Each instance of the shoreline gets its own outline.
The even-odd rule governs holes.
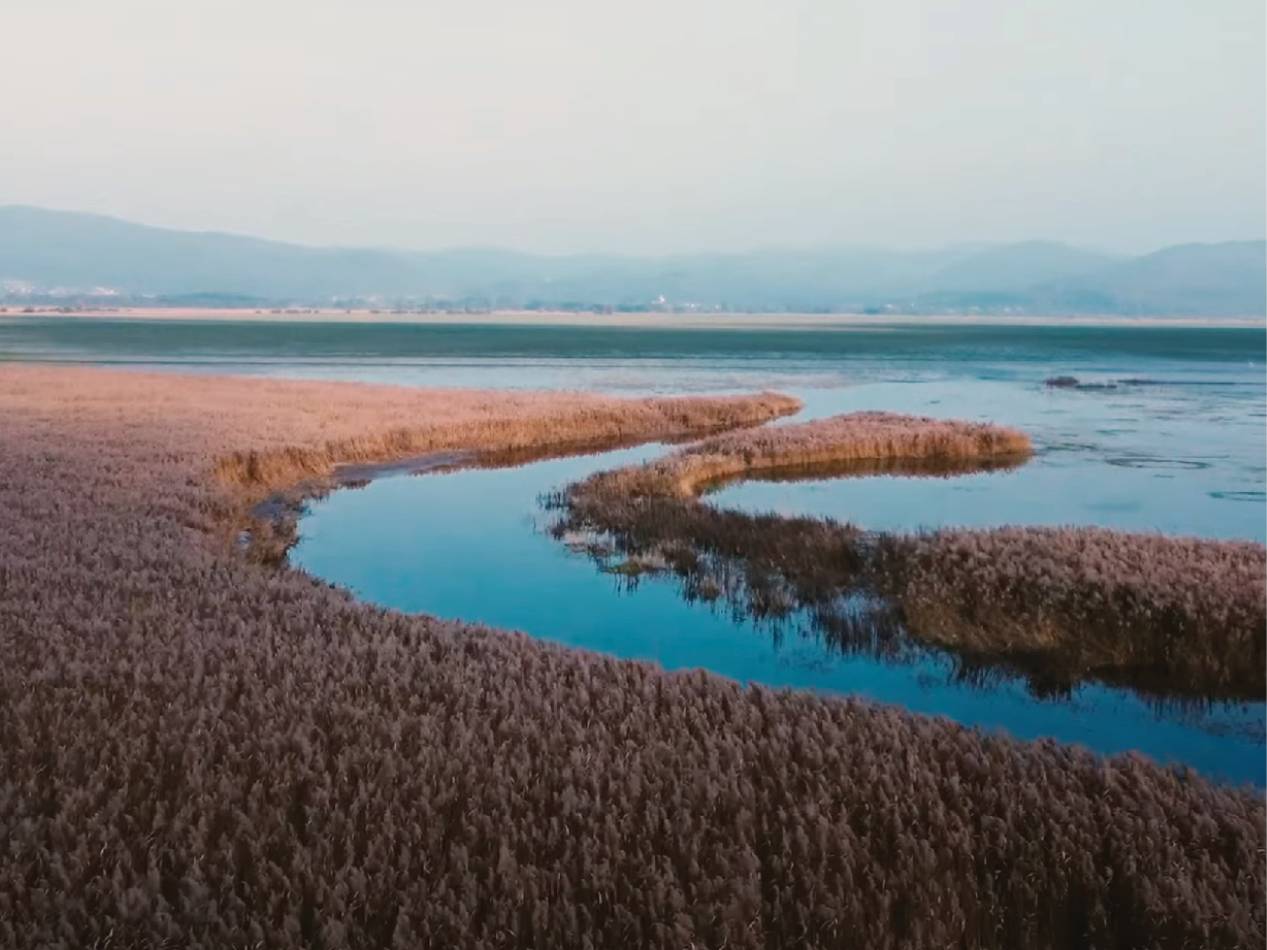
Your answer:
[[[93,309],[65,312],[50,307],[28,313],[11,307],[0,311],[0,322],[60,319],[80,321],[187,322],[238,322],[242,323],[524,327],[581,327],[713,330],[875,330],[915,327],[1040,327],[1220,329],[1267,329],[1267,317],[1134,316],[1114,315],[974,315],[742,313],[613,313],[545,311],[499,311],[468,313],[442,312],[428,313],[308,308],[293,313],[222,308],[143,308]]]

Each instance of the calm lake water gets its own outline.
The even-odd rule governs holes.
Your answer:
[[[943,479],[884,476],[733,484],[709,496],[713,505],[831,516],[879,529],[1012,523],[1085,524],[1262,541],[1266,533],[1264,332],[1242,329],[1031,327],[893,327],[820,331],[308,325],[51,321],[0,321],[0,358],[444,386],[589,389],[617,393],[718,392],[774,387],[802,398],[806,410],[793,421],[865,408],[1014,423],[1033,435],[1038,454],[1021,469]],[[311,506],[291,562],[376,604],[519,629],[573,646],[657,662],[670,669],[703,667],[741,681],[859,695],[1022,737],[1048,736],[1111,753],[1133,749],[1225,779],[1265,784],[1263,703],[1163,708],[1124,690],[1085,685],[1067,699],[1037,699],[1020,680],[971,685],[961,681],[950,658],[932,654],[904,664],[836,653],[795,618],[774,629],[734,615],[726,607],[687,602],[672,579],[644,578],[634,589],[549,537],[538,496],[594,471],[647,458],[667,449],[648,446],[515,468],[380,478],[363,489],[339,491]],[[1113,389],[1051,389],[1042,381],[1057,374]]]

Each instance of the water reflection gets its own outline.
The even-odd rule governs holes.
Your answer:
[[[908,536],[867,532],[849,524],[737,512],[677,498],[645,497],[632,502],[617,501],[615,522],[598,513],[596,528],[584,512],[604,510],[590,502],[574,508],[566,491],[542,497],[541,506],[555,515],[548,532],[575,552],[587,554],[599,571],[619,578],[618,586],[631,593],[648,577],[672,579],[686,602],[725,603],[732,620],[765,631],[780,645],[789,630],[825,651],[844,656],[863,655],[888,662],[908,661],[944,652],[953,665],[955,681],[967,686],[993,685],[1003,678],[1020,679],[1037,699],[1067,699],[1080,683],[1093,681],[1126,687],[1153,700],[1209,703],[1257,696],[1253,657],[1206,656],[1200,652],[1210,633],[1192,620],[1177,621],[1158,606],[1149,618],[1135,613],[1131,596],[1118,612],[1111,595],[1098,611],[1079,610],[1071,619],[1036,589],[997,604],[987,582],[974,576],[967,579],[968,603],[962,603],[944,575],[911,573],[913,548]],[[794,479],[798,473],[841,478],[953,478],[976,467],[963,463],[894,461],[789,467],[752,476],[778,480]],[[1176,626],[1194,642],[1180,666],[1160,660],[1153,645]],[[1044,630],[1040,638],[1018,636],[1017,630]],[[1084,593],[1082,600],[1104,593],[1098,586]],[[928,598],[928,583],[943,594]],[[996,463],[1014,469],[1024,460]],[[1226,630],[1217,629],[1220,648]]]
[[[550,536],[551,519],[537,499],[592,472],[645,461],[669,449],[665,446],[644,446],[604,453],[534,462],[517,468],[481,468],[436,474],[379,478],[360,490],[336,492],[312,505],[291,560],[300,567],[381,605],[519,630],[571,646],[657,663],[668,669],[705,668],[734,680],[864,697],[1024,738],[1052,737],[1110,754],[1135,749],[1164,762],[1182,763],[1228,781],[1263,784],[1262,703],[1169,704],[1129,690],[1091,683],[1037,696],[1032,681],[933,650],[917,648],[884,618],[885,606],[858,593],[846,595],[826,613],[800,607],[793,598],[766,595],[753,604],[736,603],[724,596],[727,585],[737,589],[748,580],[739,566],[714,565],[719,587],[659,571],[600,571],[584,539],[570,538],[578,552]]]
[[[721,478],[702,483],[704,494],[719,492],[729,487],[751,482],[784,483],[796,483],[819,479],[861,478],[879,476],[900,476],[912,478],[949,479],[965,475],[1013,471],[1026,464],[1031,458],[1027,455],[981,459],[936,458],[924,459],[887,459],[840,461],[779,466],[765,469],[741,476]]]

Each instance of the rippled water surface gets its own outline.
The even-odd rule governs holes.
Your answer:
[[[744,509],[827,515],[879,529],[1011,523],[1085,524],[1262,541],[1265,534],[1263,332],[1217,329],[921,327],[826,331],[678,331],[593,328],[405,327],[19,322],[0,322],[0,357],[429,385],[580,388],[622,393],[732,391],[775,387],[804,399],[803,419],[862,409],[883,409],[1018,424],[1033,435],[1038,453],[1018,470],[940,478],[880,476],[737,483],[710,494],[710,503]],[[361,489],[339,491],[310,506],[292,562],[377,604],[520,629],[562,643],[681,668],[703,667],[737,680],[863,696],[1023,737],[1049,736],[1108,752],[1135,750],[1233,781],[1264,783],[1263,704],[1158,705],[1125,690],[1085,685],[1065,699],[1038,699],[1018,680],[966,683],[949,657],[932,653],[903,664],[835,652],[795,617],[775,628],[732,615],[727,607],[687,602],[672,579],[645,577],[633,588],[542,532],[541,494],[594,471],[647,458],[668,448],[648,446],[512,468],[382,478]],[[1072,375],[1101,388],[1055,389],[1043,384],[1055,375]]]

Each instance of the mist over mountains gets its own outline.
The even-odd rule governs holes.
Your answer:
[[[317,248],[227,234],[160,229],[102,216],[18,206],[0,206],[0,298],[8,304],[48,302],[230,306],[379,306],[392,307],[942,313],[1000,313],[1251,316],[1267,313],[1267,243],[1260,241],[1178,245],[1138,257],[1116,256],[1043,241],[998,245],[967,244],[922,252],[846,247],[640,257],[616,255],[536,255],[498,249],[461,249],[427,252],[366,248]]]

